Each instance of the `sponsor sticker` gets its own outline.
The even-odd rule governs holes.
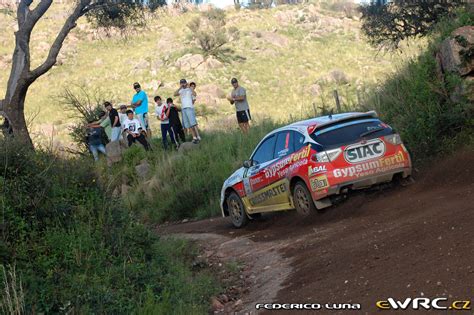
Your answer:
[[[310,178],[310,184],[312,191],[319,191],[328,188],[329,186],[328,180],[326,175],[320,175],[313,178]]]
[[[290,155],[282,159],[271,165],[264,170],[265,176],[265,178],[271,178],[278,174],[278,172],[288,165],[289,164],[305,159],[308,157],[311,150],[311,145],[307,146],[301,150]],[[281,174],[278,176],[282,176],[286,174]]]
[[[314,166],[316,167],[309,166],[308,169],[308,176],[310,177],[317,174],[321,173],[325,173],[327,172],[326,165],[322,165],[318,166]]]
[[[382,140],[378,139],[373,139],[368,141],[359,143],[352,145],[347,146],[344,151],[344,157],[347,162],[354,164],[373,159],[383,156],[385,153],[385,144]]]
[[[333,174],[335,178],[344,177],[361,177],[378,173],[389,171],[389,170],[404,167],[405,158],[402,152],[400,151],[396,154],[388,157],[384,157],[378,160],[372,161],[367,162],[344,168],[337,169],[333,170]]]
[[[249,201],[251,205],[256,205],[264,202],[271,198],[275,197],[287,191],[286,187],[284,183],[282,183],[268,189],[260,193],[255,196],[249,198]]]

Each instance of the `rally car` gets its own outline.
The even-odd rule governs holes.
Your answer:
[[[316,210],[325,208],[332,205],[334,201],[352,190],[366,188],[374,185],[391,181],[395,178],[406,178],[411,174],[412,168],[410,156],[396,131],[380,120],[374,111],[364,113],[356,112],[324,116],[294,123],[270,132],[260,142],[248,160],[224,182],[221,193],[221,208],[223,217],[230,216],[233,225],[238,228],[247,224],[249,220],[264,212],[295,209],[304,216]]]

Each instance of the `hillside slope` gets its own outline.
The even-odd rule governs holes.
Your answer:
[[[27,114],[33,121],[34,135],[65,140],[68,127],[71,121],[57,97],[67,87],[83,85],[90,91],[100,88],[100,97],[118,103],[128,103],[133,93],[131,82],[140,81],[150,96],[157,94],[168,97],[175,89],[179,79],[185,77],[198,82],[198,109],[207,119],[201,119],[201,124],[214,128],[224,127],[226,119],[232,119],[233,108],[220,97],[230,90],[229,78],[237,76],[248,91],[253,114],[278,119],[287,119],[289,107],[294,117],[313,110],[313,106],[333,106],[332,91],[337,88],[345,105],[356,103],[356,89],[361,95],[385,75],[393,70],[395,56],[379,54],[365,42],[359,33],[359,22],[357,17],[347,17],[345,13],[329,10],[328,6],[316,3],[304,6],[282,6],[266,10],[227,10],[227,26],[234,26],[239,30],[240,38],[227,46],[236,51],[229,64],[214,60],[211,65],[206,62],[202,65],[189,63],[185,54],[199,54],[197,47],[187,39],[190,31],[186,26],[189,21],[201,13],[195,9],[184,13],[173,10],[161,10],[148,17],[148,27],[142,30],[132,31],[124,37],[114,34],[107,36],[103,31],[94,31],[84,19],[67,39],[57,66],[33,85],[27,98]],[[38,64],[46,56],[48,48],[66,15],[67,6],[55,3],[45,19],[40,22],[32,37],[33,49],[33,65]],[[0,12],[0,93],[4,92],[9,72],[11,54],[13,50],[15,22],[12,16]]]

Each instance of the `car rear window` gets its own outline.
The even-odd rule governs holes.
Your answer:
[[[343,122],[340,124],[329,126],[326,128],[318,129],[311,135],[312,139],[321,145],[325,150],[356,142],[365,139],[371,139],[392,134],[393,132],[391,127],[377,119],[362,119],[364,120],[359,120],[347,122]]]

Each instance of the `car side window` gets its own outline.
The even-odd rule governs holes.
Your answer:
[[[288,131],[284,131],[277,134],[276,139],[276,141],[274,153],[274,158],[281,158],[285,156],[294,152],[293,137],[292,133],[289,129]]]
[[[295,153],[296,152],[301,149],[304,145],[305,140],[305,136],[300,133],[296,131],[293,131],[294,149]]]
[[[273,155],[275,144],[275,140],[276,138],[274,134],[263,141],[255,152],[253,156],[252,155],[252,159],[256,164],[260,164],[264,163],[273,159]]]

